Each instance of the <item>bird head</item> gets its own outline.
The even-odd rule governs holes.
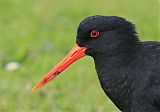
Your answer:
[[[132,40],[135,38],[133,38],[136,32],[133,24],[123,18],[115,16],[100,16],[96,15],[98,16],[92,16],[88,17],[81,21],[77,29],[76,43],[74,47],[72,49],[66,56],[62,61],[61,61],[36,84],[36,86],[34,86],[32,90],[35,91],[39,88],[43,86],[47,83],[54,78],[63,71],[70,65],[77,60],[86,55],[89,55],[93,57],[97,54],[102,54],[108,52],[109,52],[113,49],[116,49],[119,45],[123,44],[127,44],[131,42],[135,42]]]
[[[134,26],[131,22],[128,21],[121,17],[113,16],[91,16],[86,18],[79,24],[77,31],[77,33],[76,42],[79,46],[87,48],[85,52],[85,54],[92,56],[96,55],[97,54],[103,54],[112,51],[121,45],[125,45],[133,43],[137,41],[135,37],[136,33]]]

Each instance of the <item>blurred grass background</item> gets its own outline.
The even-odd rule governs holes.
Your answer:
[[[118,112],[118,110],[110,100],[106,97],[101,88],[97,77],[92,58],[86,57],[75,63],[55,79],[46,86],[35,93],[31,93],[31,88],[37,83],[42,76],[46,73],[66,55],[75,43],[76,29],[80,21],[87,16],[100,14],[101,15],[115,15],[124,17],[136,24],[139,35],[142,40],[153,40],[160,41],[160,33],[159,24],[160,16],[159,0],[100,0],[79,0],[81,1],[71,0],[66,1],[64,0],[0,0],[0,80],[0,112]],[[12,71],[5,70],[5,66],[12,61],[16,61],[20,65],[19,69]]]

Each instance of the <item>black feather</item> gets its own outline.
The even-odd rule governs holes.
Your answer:
[[[87,47],[86,55],[87,54],[93,57],[95,64],[97,73],[102,87],[107,96],[108,96],[121,111],[126,112],[160,112],[160,42],[141,42],[139,39],[135,30],[135,26],[130,22],[126,20],[121,17],[111,16],[92,16],[83,20],[80,24],[77,31],[77,45]],[[89,36],[90,31],[94,29],[99,30],[101,35],[95,39],[91,39]]]

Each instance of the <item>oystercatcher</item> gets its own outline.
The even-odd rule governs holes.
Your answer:
[[[55,77],[64,70],[71,64],[75,61],[82,57],[86,55],[93,57],[95,64],[96,69],[100,83],[103,89],[106,94],[121,111],[126,112],[160,112],[160,42],[151,41],[141,42],[137,35],[134,24],[121,17],[113,16],[101,16],[97,15],[88,17],[81,21],[79,26],[77,32],[76,44],[66,57],[54,68],[45,76],[41,79],[39,83],[33,88],[33,92],[34,91],[43,86]]]

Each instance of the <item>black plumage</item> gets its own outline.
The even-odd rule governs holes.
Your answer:
[[[137,34],[135,30],[135,26],[130,22],[121,17],[113,16],[90,16],[83,20],[80,24],[77,31],[77,37],[76,42],[79,46],[88,48],[85,52],[88,55],[92,56],[94,60],[96,69],[100,83],[103,89],[106,94],[122,112],[160,112],[160,42],[154,42],[149,41],[145,42],[140,41]],[[98,38],[90,38],[90,32],[94,30],[99,31],[99,35]]]

